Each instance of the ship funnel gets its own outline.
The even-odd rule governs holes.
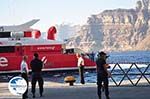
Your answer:
[[[47,39],[54,40],[55,40],[55,35],[57,31],[55,27],[56,26],[53,26],[49,28],[48,32]]]
[[[24,33],[24,37],[31,37],[37,39],[41,36],[41,32],[38,30],[33,30],[31,31],[25,31]]]
[[[37,39],[38,38],[41,36],[41,32],[38,30],[33,30],[32,33],[32,37]]]

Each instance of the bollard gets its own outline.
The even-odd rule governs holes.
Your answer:
[[[74,77],[72,76],[68,76],[64,78],[64,80],[67,84],[68,82],[70,86],[73,86],[74,82],[76,81]]]

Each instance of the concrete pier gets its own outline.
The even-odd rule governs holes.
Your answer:
[[[89,84],[87,83],[83,85],[74,83],[74,86],[69,86],[68,84],[64,83],[59,83],[48,81],[44,83],[44,92],[43,97],[40,97],[39,95],[39,91],[37,87],[36,92],[36,98],[34,99],[98,99],[97,94],[97,86],[94,82],[94,84]],[[110,87],[110,99],[149,99],[150,97],[150,88],[149,86],[145,87],[141,87],[137,86],[139,87]],[[0,82],[0,99],[21,99],[21,96],[16,96],[11,94],[8,89],[8,83],[6,82]],[[31,88],[31,84],[29,81],[29,86],[28,99],[32,99]],[[102,94],[103,98],[101,99],[105,99],[104,93]]]

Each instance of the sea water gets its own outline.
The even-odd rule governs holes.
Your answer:
[[[132,51],[128,52],[112,52],[107,54],[110,56],[107,60],[107,63],[110,63],[110,66],[109,71],[112,72],[112,76],[113,78],[116,82],[120,82],[122,80],[123,76],[124,78],[124,80],[128,80],[129,82],[129,79],[134,80],[132,81],[136,80],[136,81],[141,77],[141,79],[147,77],[150,81],[150,75],[141,76],[141,73],[150,74],[150,69],[149,63],[150,65],[150,51]],[[71,75],[75,77],[76,79],[76,83],[80,83],[80,78],[78,72],[79,71],[69,71],[65,72],[62,72],[56,73],[49,78],[51,80],[59,82],[64,82],[64,77]],[[84,75],[86,84],[87,83],[96,83],[97,79],[96,71],[95,69],[93,70],[85,70]],[[124,72],[125,73],[127,73],[128,71],[128,76],[124,76]],[[110,82],[113,82],[111,78],[110,77]],[[116,65],[117,62],[120,65],[114,66]],[[114,75],[116,74],[122,74],[120,75]],[[149,66],[149,68],[147,68],[148,66]],[[113,70],[113,71],[110,70],[114,69]],[[134,63],[136,64],[133,64]],[[115,69],[114,67],[115,66]]]

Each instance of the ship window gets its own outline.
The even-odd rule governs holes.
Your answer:
[[[13,46],[0,46],[0,53],[6,53],[15,52],[15,47]]]
[[[10,32],[0,32],[0,38],[7,38],[11,37],[10,34]]]
[[[74,49],[66,49],[66,54],[70,54],[74,53]]]

